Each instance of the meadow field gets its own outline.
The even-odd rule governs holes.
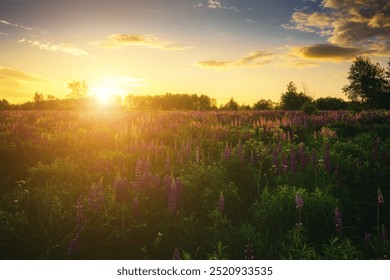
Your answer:
[[[390,197],[390,111],[365,111],[358,113],[346,111],[323,111],[315,115],[306,115],[299,111],[269,111],[93,111],[89,112],[61,111],[0,111],[0,259],[359,259],[387,259],[390,253],[388,234],[390,227],[390,209],[387,201]]]

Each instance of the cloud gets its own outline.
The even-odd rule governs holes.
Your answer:
[[[199,62],[195,65],[202,68],[227,69],[229,68],[252,67],[259,67],[272,61],[273,53],[262,51],[255,51],[235,60],[208,60]]]
[[[210,0],[208,2],[208,7],[211,8],[215,9],[220,8],[222,8],[221,2],[220,1],[216,1]]]
[[[351,48],[349,49],[331,49],[330,55],[332,56],[339,51],[348,53],[355,51],[350,49],[361,48],[363,52],[368,52],[377,55],[390,55],[390,2],[386,0],[324,0],[320,5],[321,11],[310,12],[304,11],[297,11],[293,13],[290,22],[282,26],[287,29],[294,29],[305,32],[312,32],[327,37],[328,42],[336,47]]]
[[[232,10],[236,12],[240,12],[239,11],[236,7],[232,6],[224,6],[222,3],[222,1],[216,0],[208,0],[206,4],[201,3],[203,2],[199,2],[192,7],[197,8],[206,7],[210,9],[225,9]]]
[[[32,30],[34,30],[30,27],[28,27],[23,25],[7,22],[9,21],[4,20],[0,20],[0,24],[2,24],[10,26],[17,28],[19,28],[31,31]]]
[[[20,82],[27,82],[42,83],[46,83],[50,81],[49,79],[26,72],[20,71],[13,68],[9,67],[0,66],[0,80],[2,83],[7,81]]]
[[[76,56],[86,56],[93,57],[85,51],[78,48],[75,45],[66,43],[58,44],[53,44],[49,42],[44,43],[35,40],[33,40],[22,39],[17,42],[24,44],[27,44],[33,47],[36,47],[42,50],[44,50],[54,52],[62,52],[70,54]]]
[[[160,39],[152,35],[144,34],[123,34],[117,33],[111,35],[103,40],[91,42],[91,45],[97,46],[101,48],[116,49],[121,49],[126,46],[144,46],[152,48],[156,48],[164,50],[173,51],[184,50],[192,47],[181,46],[176,43]]]
[[[46,94],[50,94],[54,95],[63,94],[63,89],[67,87],[63,83],[56,81],[37,75],[31,73],[18,70],[10,67],[0,66],[0,98],[5,98],[11,102],[24,102],[28,99],[32,99],[34,92],[42,92]]]
[[[315,44],[315,45],[300,47],[295,47],[293,52],[298,55],[305,58],[318,59],[326,59],[341,60],[350,59],[367,52],[365,52],[358,48],[341,47],[336,45],[328,44]]]

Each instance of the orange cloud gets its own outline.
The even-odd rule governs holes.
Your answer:
[[[117,33],[111,35],[103,40],[91,42],[91,45],[97,46],[101,48],[117,49],[121,49],[126,46],[144,46],[152,48],[156,48],[164,50],[173,51],[184,50],[192,47],[181,46],[176,43],[160,39],[152,35],[144,34],[123,34]]]
[[[224,61],[220,60],[209,60],[198,62],[196,65],[203,68],[210,68],[225,69],[229,68],[250,67],[258,67],[271,62],[272,61],[273,53],[262,51],[255,51],[235,60],[228,60]]]

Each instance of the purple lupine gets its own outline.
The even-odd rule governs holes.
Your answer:
[[[230,159],[231,155],[231,150],[227,142],[226,143],[225,148],[223,152],[223,159],[226,160]]]
[[[324,156],[324,164],[326,172],[329,174],[331,173],[331,163],[330,152],[330,148],[329,143],[326,143],[325,147]]]
[[[384,224],[382,224],[381,234],[380,238],[382,239],[380,240],[388,240],[388,233],[386,229]]]
[[[182,260],[182,258],[181,258],[179,250],[175,248],[174,250],[172,259],[175,260]]]
[[[278,149],[276,148],[274,148],[272,154],[273,164],[274,168],[275,166],[276,172],[280,171],[279,164],[278,153]]]
[[[142,172],[143,176],[148,175],[151,173],[151,163],[149,155],[148,155],[143,165],[143,169]]]
[[[139,186],[143,175],[143,164],[142,160],[138,159],[136,162],[135,171],[135,181]]]
[[[121,178],[118,176],[114,182],[113,184],[113,188],[115,192],[116,198],[119,201],[125,201],[127,197],[129,188],[129,183],[126,177],[125,178]]]
[[[341,234],[342,230],[342,218],[341,213],[338,207],[335,208],[334,216],[335,224],[335,228],[337,233]]]
[[[78,231],[73,239],[69,242],[67,252],[68,255],[70,256],[74,255],[78,253],[80,249],[80,237],[81,231]]]
[[[253,260],[254,258],[254,252],[253,247],[254,249],[253,243],[251,243],[249,239],[248,240],[245,246],[245,260]]]
[[[199,164],[200,162],[200,149],[198,145],[196,146],[195,155],[195,160],[196,164]]]
[[[368,248],[372,246],[372,235],[367,233],[366,233],[364,237],[364,244],[366,248]]]
[[[224,196],[222,191],[220,194],[220,195],[218,203],[218,210],[221,212],[225,211],[224,210],[225,201]]]
[[[103,182],[103,178],[102,177],[98,184],[96,184],[92,185],[89,191],[88,198],[88,206],[91,208],[97,209],[103,206],[104,202]]]
[[[164,177],[162,182],[162,186],[164,190],[168,190],[168,192],[170,188],[172,183],[172,176],[168,175],[167,175],[165,176]]]
[[[170,213],[174,213],[176,212],[177,204],[177,192],[176,181],[173,175],[171,176],[171,185],[169,190],[168,199],[168,208]]]
[[[300,155],[299,153],[300,159],[300,163],[301,169],[304,169],[306,167],[307,163],[307,157],[305,153],[305,150],[304,145],[302,142],[300,145]]]
[[[295,150],[292,150],[290,156],[290,169],[292,173],[293,171],[293,174],[296,170],[296,154]]]
[[[303,200],[300,194],[301,193],[297,193],[295,197],[295,204],[297,209],[299,208],[303,208],[302,207],[304,204]]]
[[[384,199],[383,195],[379,186],[378,187],[377,193],[378,205],[383,205],[384,203]]]

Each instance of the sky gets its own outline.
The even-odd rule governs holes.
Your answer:
[[[35,92],[62,98],[71,92],[67,85],[73,81],[86,81],[91,94],[119,94],[150,95],[170,93],[204,94],[216,99],[219,104],[224,104],[232,97],[240,103],[251,104],[261,99],[270,99],[277,102],[291,80],[302,91],[314,98],[329,97],[346,98],[341,89],[346,84],[349,69],[356,56],[366,56],[385,67],[390,56],[390,2],[386,0],[263,0],[38,0],[0,0],[0,99],[4,98],[13,103],[32,101]]]

